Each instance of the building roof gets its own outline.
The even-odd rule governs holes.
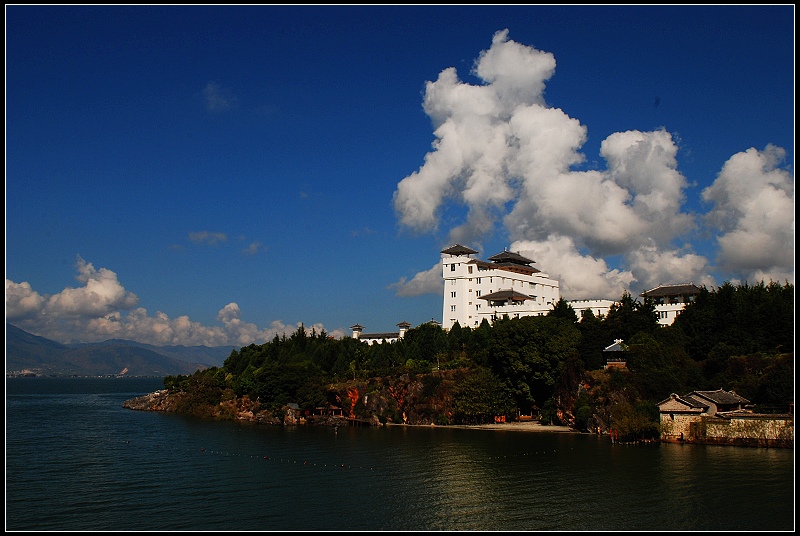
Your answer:
[[[373,339],[371,340],[398,339],[399,337],[399,332],[386,332],[382,333],[363,333],[359,336],[359,340],[366,340]]]
[[[714,391],[694,391],[683,397],[685,399],[693,398],[694,399],[704,399],[712,402],[718,405],[725,405],[748,404],[750,401],[740,396],[733,391],[726,391],[722,389]]]
[[[660,407],[670,402],[670,401],[674,401],[680,405],[685,406],[686,410],[687,409],[703,410],[708,407],[708,404],[709,403],[690,398],[682,397],[674,393],[672,393],[668,398],[656,404]]]
[[[657,298],[669,296],[682,296],[695,295],[701,292],[701,288],[691,283],[683,284],[661,285],[652,289],[644,291],[639,296],[646,297]]]
[[[627,346],[623,344],[623,339],[616,339],[614,343],[603,350],[605,352],[624,352],[628,350]]]
[[[686,411],[700,410],[705,411],[713,404],[717,406],[741,406],[750,402],[732,391],[725,391],[720,389],[715,391],[694,391],[686,395],[680,396],[674,393],[668,398],[658,404],[659,408],[673,406],[669,411],[674,411],[676,403],[683,406]]]
[[[517,264],[522,264],[526,265],[536,262],[532,260],[522,256],[519,254],[508,251],[504,251],[490,257],[488,260],[501,263],[506,262]]]
[[[471,259],[469,262],[478,266],[479,269],[489,270],[496,269],[509,271],[529,275],[540,272],[541,271],[532,266],[518,263],[508,262],[495,262],[491,263],[477,259]]]
[[[364,328],[365,327],[360,325],[360,324],[356,324],[350,327],[350,329],[354,331],[362,331]]]
[[[515,301],[519,301],[532,300],[532,297],[516,291],[512,289],[507,290],[502,290],[481,296],[478,298],[489,301],[504,301],[508,300]]]
[[[446,254],[454,255],[458,256],[463,255],[477,254],[478,252],[472,249],[462,245],[458,244],[454,244],[454,245],[442,250],[441,253]]]
[[[396,325],[401,328],[409,328],[413,325],[405,321],[403,321],[397,324]]]

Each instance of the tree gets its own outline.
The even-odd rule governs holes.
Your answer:
[[[575,311],[569,303],[561,296],[558,301],[554,304],[552,309],[548,312],[547,316],[549,316],[566,319],[574,323],[578,323],[578,317]]]
[[[611,336],[616,339],[628,340],[638,332],[650,333],[659,328],[658,319],[654,303],[649,297],[643,302],[636,301],[626,290],[619,301],[611,306],[605,321],[606,328]]]
[[[546,316],[531,316],[496,321],[492,328],[488,349],[491,369],[510,389],[520,408],[525,411],[542,404],[552,396],[564,362],[576,352],[580,334],[575,324],[562,318]]]
[[[457,381],[453,389],[453,421],[464,424],[478,424],[493,422],[495,416],[502,415],[510,415],[516,413],[516,407],[513,400],[500,380],[489,370],[482,367],[478,367]]]

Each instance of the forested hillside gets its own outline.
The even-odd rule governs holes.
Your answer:
[[[794,290],[793,284],[726,285],[712,291],[704,289],[670,327],[659,326],[653,302],[624,294],[606,317],[585,316],[580,320],[565,300],[559,301],[547,316],[504,319],[472,329],[456,325],[447,332],[436,324],[424,324],[410,330],[398,342],[370,345],[351,338],[333,339],[324,332],[299,330],[261,345],[251,345],[232,352],[223,365],[184,376],[165,377],[165,386],[172,392],[182,392],[182,410],[202,416],[221,416],[217,408],[222,401],[245,401],[257,410],[278,413],[290,402],[309,414],[330,404],[341,408],[347,416],[391,422],[450,424],[491,422],[497,416],[531,415],[545,423],[567,424],[582,430],[601,431],[611,426],[634,439],[657,437],[657,403],[672,394],[697,390],[732,389],[749,400],[761,411],[786,411],[793,400]],[[618,339],[625,341],[627,369],[605,369],[604,349]]]

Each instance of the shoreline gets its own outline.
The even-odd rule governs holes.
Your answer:
[[[537,422],[528,421],[526,422],[516,422],[498,423],[474,425],[437,425],[433,424],[425,425],[412,425],[392,423],[387,423],[387,425],[394,426],[410,426],[432,428],[485,430],[517,432],[534,432],[557,433],[581,433],[569,427],[561,425],[544,425]]]

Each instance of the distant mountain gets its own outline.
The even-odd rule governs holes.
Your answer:
[[[112,346],[128,346],[146,349],[167,357],[171,357],[182,361],[202,363],[211,366],[216,366],[221,367],[224,362],[237,347],[233,346],[229,346],[209,347],[204,345],[187,347],[183,345],[161,346],[156,346],[123,339],[110,339],[102,342],[92,343],[78,343],[65,345],[71,348],[99,347]]]
[[[48,339],[34,335],[7,323],[6,328],[6,375],[30,374],[48,376],[105,376],[110,375],[163,377],[168,375],[191,374],[198,370],[221,365],[235,347],[214,348],[202,346],[194,347],[176,346],[160,347],[123,340],[111,340],[98,343],[64,345]]]

